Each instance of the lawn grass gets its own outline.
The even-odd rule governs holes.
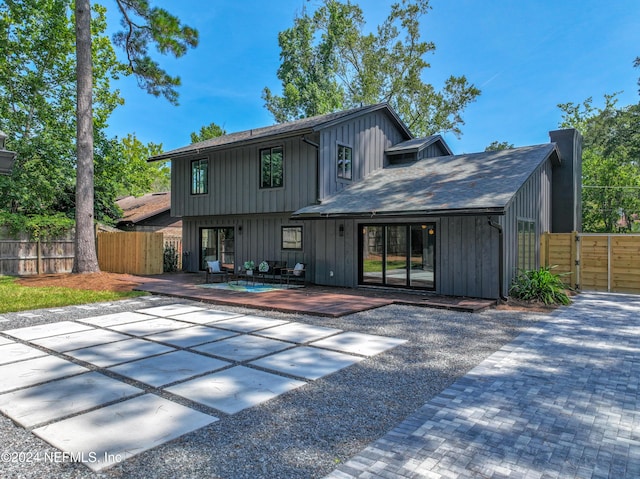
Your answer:
[[[45,308],[52,308],[80,304],[110,301],[139,296],[147,293],[134,291],[123,292],[83,290],[59,287],[27,287],[16,284],[16,278],[5,276],[0,276],[0,313],[13,312]]]

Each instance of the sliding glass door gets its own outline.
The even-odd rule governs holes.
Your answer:
[[[360,245],[359,260],[360,284],[426,289],[435,289],[435,223],[418,224],[360,225]]]
[[[224,267],[234,271],[235,269],[235,252],[234,227],[216,227],[212,228],[200,228],[200,270],[206,269],[206,261],[212,261],[219,260]]]

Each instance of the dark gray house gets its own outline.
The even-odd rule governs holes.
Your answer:
[[[17,153],[5,150],[5,142],[7,137],[4,132],[0,131],[0,175],[10,175],[12,170],[13,164],[15,160],[16,154]]]
[[[580,230],[580,134],[573,129],[550,132],[552,143],[495,152],[454,155],[439,135],[415,139],[388,104],[379,104],[228,135],[157,155],[149,161],[172,159],[171,215],[183,218],[183,249],[190,252],[185,267],[193,272],[204,268],[206,260],[217,259],[237,271],[246,260],[274,260],[306,264],[308,280],[316,284],[351,287],[372,286],[423,290],[449,295],[494,298],[504,295],[518,268],[536,268],[539,264],[539,235],[545,231]]]

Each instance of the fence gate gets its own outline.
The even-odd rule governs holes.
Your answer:
[[[541,236],[541,266],[558,266],[554,269],[554,273],[567,273],[571,280],[565,280],[575,288],[586,291],[601,291],[640,294],[640,235],[575,233],[546,233]]]

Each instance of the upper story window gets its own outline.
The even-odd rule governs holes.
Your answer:
[[[339,144],[337,154],[337,174],[338,178],[350,180],[352,179],[352,148],[344,145]]]
[[[191,194],[195,195],[206,194],[208,193],[208,159],[201,159],[191,161]]]
[[[283,147],[273,147],[260,150],[260,188],[275,188],[283,186]]]

